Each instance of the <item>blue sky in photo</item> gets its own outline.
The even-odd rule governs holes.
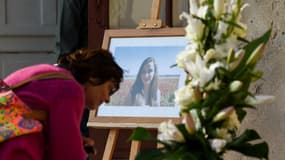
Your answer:
[[[170,68],[173,64],[175,64],[176,59],[176,55],[182,51],[185,47],[186,46],[123,46],[119,47],[116,47],[114,52],[113,53],[117,63],[125,70],[129,72],[124,74],[133,76],[137,74],[140,66],[143,61],[148,57],[154,57],[155,60],[158,67],[158,74],[161,75],[174,75],[181,74],[182,70],[176,67]]]

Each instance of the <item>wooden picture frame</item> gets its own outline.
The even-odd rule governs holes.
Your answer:
[[[139,60],[144,61],[140,58],[144,56],[146,57],[150,55],[156,56],[156,58],[160,60],[167,56],[164,55],[164,52],[170,52],[169,49],[174,51],[171,54],[172,65],[175,64],[175,58],[178,53],[184,49],[187,42],[185,36],[185,32],[183,28],[164,28],[160,29],[117,29],[105,30],[102,48],[109,50],[113,53],[116,60],[121,67],[125,70],[124,65],[121,65],[117,60],[121,57],[116,57],[116,55],[123,55],[114,47],[122,42],[122,44],[127,46],[127,48],[132,47],[140,47],[138,48],[132,48],[136,53],[138,55],[132,57],[138,57]],[[134,128],[140,126],[147,128],[156,128],[160,122],[170,119],[177,123],[180,119],[178,105],[175,109],[176,115],[166,116],[162,113],[161,115],[157,116],[155,115],[150,117],[142,115],[143,116],[132,116],[126,115],[120,116],[113,116],[111,112],[109,115],[100,115],[100,107],[107,108],[107,106],[100,106],[96,112],[92,111],[87,125],[90,127],[115,128]],[[156,42],[159,42],[159,47],[163,50],[156,55],[155,53],[147,53],[153,49],[152,47],[157,47]],[[181,86],[181,79],[184,84],[185,77],[179,77],[179,82]],[[141,55],[139,50],[143,48],[147,51]],[[117,113],[116,108],[117,110],[118,106],[116,106],[112,109],[115,109],[113,113]],[[129,63],[134,60],[127,58]],[[186,74],[179,73],[181,76]],[[160,46],[163,43],[167,43],[162,45],[165,47]],[[178,89],[179,85],[174,89]],[[170,109],[169,113],[173,111]],[[159,69],[165,68],[164,66]],[[163,63],[159,64],[167,65]],[[170,91],[174,93],[174,90]],[[163,107],[157,107],[158,109]],[[171,70],[169,63],[168,65]],[[139,66],[141,64],[136,64]],[[129,68],[134,68],[130,66]],[[168,47],[168,49],[164,48]],[[113,106],[109,106],[109,108]]]

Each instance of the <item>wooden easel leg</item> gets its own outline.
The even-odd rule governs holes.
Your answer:
[[[113,155],[113,154],[116,144],[119,133],[119,130],[117,129],[110,129],[108,137],[105,148],[103,156],[103,160],[111,160]]]
[[[135,160],[135,157],[138,152],[139,152],[141,145],[141,141],[132,141],[131,146],[130,155],[129,160]]]

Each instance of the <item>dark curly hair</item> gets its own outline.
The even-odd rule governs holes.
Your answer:
[[[99,85],[104,83],[107,81],[112,80],[116,85],[117,89],[119,89],[120,82],[123,80],[123,71],[121,67],[115,62],[114,58],[110,52],[106,50],[102,49],[95,50],[87,49],[81,49],[76,51],[58,58],[58,64],[59,66],[68,70],[71,71],[77,81],[82,84],[89,82],[94,85]]]

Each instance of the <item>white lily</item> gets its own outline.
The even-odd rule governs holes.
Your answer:
[[[186,106],[196,101],[195,93],[194,90],[191,85],[187,84],[189,85],[186,85],[182,87],[175,91],[174,96],[175,94],[175,103],[179,105],[181,108],[182,109]]]
[[[226,12],[229,13],[237,14],[238,10],[238,3],[237,5],[238,1],[239,0],[228,0],[228,2],[226,4]]]
[[[205,25],[201,22],[201,20],[194,18],[192,16],[185,12],[183,12],[180,16],[180,18],[183,18],[187,19],[188,24],[185,28],[186,34],[186,38],[192,41],[197,41],[201,40],[202,36],[203,36],[204,32]]]
[[[210,7],[206,6],[203,6],[199,8],[197,14],[197,16],[203,19],[207,18],[206,17],[206,13],[207,15],[208,9]]]
[[[210,140],[209,140],[212,150],[213,150],[217,153],[220,153],[222,151],[226,144],[227,143],[226,140],[222,139],[212,139]]]
[[[229,26],[228,24],[223,22],[224,21],[219,21],[218,24],[217,32],[214,37],[215,39],[220,40],[222,37],[222,35],[227,33],[227,30]]]
[[[192,43],[193,44],[188,45],[185,50],[184,50],[177,55],[176,58],[176,62],[177,66],[181,68],[186,69],[186,67],[185,62],[190,61],[196,60],[195,59],[195,55],[198,54],[197,49],[197,45],[196,45]]]
[[[198,86],[202,87],[214,77],[215,73],[215,69],[221,66],[222,66],[220,62],[216,62],[210,65],[208,69],[206,62],[203,60],[202,59],[200,55],[196,55],[196,57],[195,62],[191,61],[186,62],[186,69],[192,78],[191,84],[194,86]]]
[[[215,50],[215,49],[212,48],[207,50],[205,55],[204,58],[206,62],[207,62],[212,59],[216,58],[216,54],[217,54]]]
[[[185,140],[182,133],[178,130],[174,123],[170,120],[166,122],[162,122],[159,126],[158,129],[159,134],[158,135],[158,139],[162,141],[165,141],[171,143],[171,141],[184,142],[185,142]]]
[[[226,42],[221,44],[217,44],[215,45],[215,49],[217,53],[217,55],[219,58],[223,58],[227,57],[230,51],[233,50],[237,50],[238,46],[237,48],[237,36],[233,35],[231,35],[231,36],[227,38]]]
[[[185,29],[186,31],[186,38],[190,40],[197,41],[201,40],[201,39],[203,35],[205,26],[200,20],[196,19],[191,19],[191,22],[187,25]]]

